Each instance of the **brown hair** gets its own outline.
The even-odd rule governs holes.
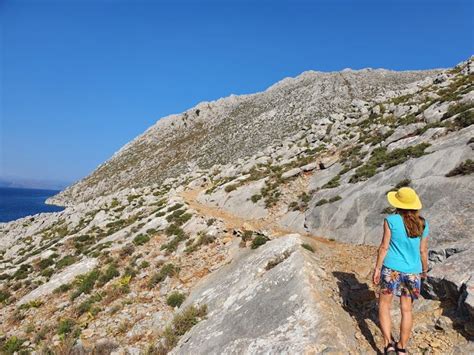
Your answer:
[[[397,212],[402,216],[403,220],[407,233],[410,238],[415,238],[421,236],[424,230],[425,226],[425,222],[424,218],[419,215],[419,211],[417,210],[397,209]]]

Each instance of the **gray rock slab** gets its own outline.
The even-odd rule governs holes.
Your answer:
[[[206,278],[196,287],[182,307],[192,304],[207,304],[209,312],[207,318],[199,323],[183,336],[172,354],[292,354],[334,352],[346,352],[355,347],[354,324],[350,316],[329,297],[323,281],[326,276],[325,271],[319,267],[317,256],[300,247],[301,241],[298,235],[290,235],[270,241],[256,250],[248,249],[230,263]],[[265,270],[268,263],[277,259],[283,260],[271,269]]]
[[[79,262],[69,266],[63,271],[58,274],[53,276],[49,281],[35,289],[23,297],[18,301],[18,305],[20,305],[41,297],[45,296],[52,293],[55,289],[62,285],[70,282],[74,280],[76,276],[89,272],[97,266],[97,259],[93,258],[85,258]]]
[[[474,131],[472,126],[453,134],[441,138],[428,149],[433,152],[416,159],[411,159],[402,165],[396,166],[378,174],[366,181],[353,184],[344,184],[334,189],[324,189],[315,193],[307,213],[305,223],[313,234],[331,237],[346,242],[377,245],[380,241],[382,231],[383,209],[389,205],[386,201],[386,192],[403,179],[408,178],[421,197],[424,207],[422,213],[432,226],[430,242],[432,246],[443,243],[471,240],[474,228],[472,194],[474,182],[471,176],[444,177],[447,173],[467,159],[474,159],[474,153],[467,143]],[[327,170],[315,173],[311,184],[312,188],[320,186],[335,175]],[[316,201],[330,198],[339,194],[343,199],[320,206],[315,206]],[[330,175],[321,179],[322,173]]]

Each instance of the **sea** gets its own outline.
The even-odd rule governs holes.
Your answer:
[[[44,204],[46,199],[58,193],[58,190],[31,189],[19,188],[4,188],[0,187],[0,222],[9,222],[24,217],[44,212],[56,212],[61,211],[65,208],[58,206]]]

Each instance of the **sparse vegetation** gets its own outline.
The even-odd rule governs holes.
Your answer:
[[[12,336],[2,343],[1,350],[2,348],[2,353],[6,354],[7,355],[11,355],[17,353],[21,353],[22,347],[22,345],[25,341],[25,339],[20,338],[16,336]]]
[[[332,197],[328,199],[322,199],[316,202],[315,206],[321,206],[326,204],[335,202],[342,199],[342,197],[338,195],[333,197]]]
[[[259,234],[254,237],[251,244],[251,249],[255,249],[263,245],[268,241],[269,241],[268,237]]]
[[[179,292],[175,291],[168,296],[166,300],[167,304],[172,307],[179,307],[184,301],[186,297],[185,295]]]
[[[225,190],[225,192],[229,193],[237,189],[238,185],[236,184],[230,184],[226,186],[224,190]]]
[[[304,243],[300,245],[303,247],[303,248],[308,250],[313,253],[315,252],[314,248],[309,244],[308,243]]]
[[[65,256],[56,262],[56,269],[59,270],[64,268],[75,263],[77,260],[78,259],[74,256],[70,255],[67,255]]]
[[[427,143],[423,143],[405,148],[395,149],[388,153],[386,147],[380,147],[374,149],[371,156],[367,162],[356,170],[354,174],[348,182],[354,183],[359,181],[363,181],[373,176],[378,172],[403,163],[411,158],[416,158],[426,154],[424,150],[431,145]]]
[[[156,285],[164,280],[168,277],[171,277],[179,274],[180,269],[170,262],[169,264],[165,264],[160,268],[159,272],[155,273],[150,279],[148,285],[151,288],[155,287]]]
[[[455,168],[446,174],[446,177],[451,177],[461,175],[469,175],[473,173],[474,171],[474,161],[470,159],[467,159],[467,160],[461,163]]]
[[[70,296],[71,300],[73,300],[80,296],[81,294],[86,293],[90,293],[94,287],[94,286],[96,282],[100,276],[100,271],[96,269],[95,269],[84,275],[79,275],[74,282],[76,286],[76,290]]]
[[[6,289],[1,289],[0,292],[0,303],[6,303],[9,299],[11,297],[11,293]]]
[[[166,353],[176,346],[181,336],[183,335],[207,315],[207,306],[203,305],[198,307],[193,305],[187,308],[180,313],[176,315],[170,325],[166,327],[162,334],[163,342],[161,352]]]
[[[340,184],[340,175],[337,175],[328,182],[321,187],[323,188],[334,188],[339,186]]]
[[[79,305],[76,309],[76,311],[79,316],[83,314],[88,312],[92,314],[93,315],[95,315],[100,312],[100,308],[93,305],[96,303],[101,301],[103,296],[99,293],[95,293],[95,294],[91,296],[86,300]]]
[[[133,243],[137,246],[143,245],[147,243],[150,239],[151,238],[147,235],[143,234],[139,234],[133,239]]]
[[[253,203],[257,203],[262,197],[262,195],[260,194],[255,194],[251,196],[251,200]]]
[[[60,320],[60,321],[57,328],[57,334],[61,336],[72,335],[78,336],[79,335],[79,331],[77,327],[76,328],[76,323],[73,319],[69,318],[67,318]]]

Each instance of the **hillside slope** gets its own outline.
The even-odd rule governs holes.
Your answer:
[[[153,149],[164,149],[153,137],[160,134],[155,127],[114,156],[90,187],[79,184],[58,196],[70,204],[64,211],[28,217],[0,225],[0,351],[9,354],[21,351],[39,351],[43,353],[158,354],[171,353],[230,354],[338,352],[365,353],[380,351],[382,338],[377,325],[375,289],[370,280],[383,218],[392,212],[384,200],[386,191],[403,186],[413,186],[420,192],[424,205],[423,214],[431,225],[428,278],[423,287],[423,296],[415,305],[415,326],[409,348],[412,353],[468,354],[474,352],[474,269],[472,179],[474,168],[474,62],[472,58],[453,68],[425,77],[396,92],[375,88],[381,92],[363,100],[348,98],[347,107],[314,120],[264,148],[248,143],[249,155],[229,159],[228,163],[214,164],[206,145],[193,147],[188,156],[209,158],[209,168],[188,165],[189,171],[159,183],[152,174]],[[279,116],[284,123],[265,126],[269,134],[245,128],[256,142],[265,141],[288,123],[291,116]],[[323,74],[307,73],[296,79],[288,79],[267,90],[273,92],[306,78]],[[221,144],[220,154],[228,149],[238,157],[248,148]],[[363,71],[343,75],[375,75],[379,80],[383,71]],[[239,126],[243,121],[225,117],[226,127]],[[107,168],[108,164],[123,164],[123,174]],[[158,122],[172,132],[172,118]],[[314,110],[326,109],[324,100],[314,104]],[[290,90],[289,96],[281,96],[281,106],[295,91]],[[140,146],[151,150],[146,154],[135,148]],[[249,97],[223,99],[227,103]],[[400,319],[395,316],[394,337]],[[135,187],[130,178],[145,186]],[[354,80],[352,91],[360,93]],[[142,162],[127,161],[126,155]],[[177,135],[163,136],[170,141]],[[298,100],[309,98],[306,92]]]
[[[347,71],[330,73],[314,72],[306,72],[295,78],[288,78],[272,86],[264,92],[251,95],[233,96],[212,102],[204,102],[181,114],[173,115],[161,119],[144,133],[125,146],[110,159],[99,167],[89,176],[68,188],[49,201],[58,204],[71,204],[114,192],[126,187],[142,187],[152,183],[162,183],[166,178],[174,177],[199,167],[206,170],[215,164],[225,164],[256,153],[299,131],[303,125],[310,125],[332,114],[346,111],[355,100],[371,100],[392,90],[405,89],[409,84],[439,72],[438,70],[397,72],[393,71],[364,69],[359,71]]]

